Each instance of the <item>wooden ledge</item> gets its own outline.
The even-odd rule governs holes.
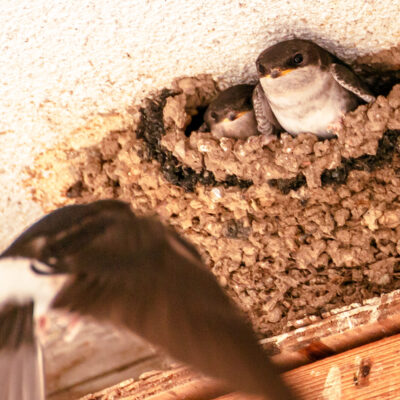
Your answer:
[[[400,335],[395,335],[348,351],[298,368],[283,374],[285,380],[303,400],[336,400],[355,399],[359,400],[376,399],[394,400],[400,397]],[[179,367],[166,372],[157,372],[141,377],[138,381],[129,380],[95,394],[86,396],[80,400],[137,400],[141,399],[152,400],[175,400],[179,399],[204,400],[234,400],[253,399],[255,398],[238,393],[223,394],[223,390],[214,382],[184,367]]]

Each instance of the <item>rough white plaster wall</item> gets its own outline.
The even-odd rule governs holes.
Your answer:
[[[19,183],[24,166],[32,162],[34,154],[85,123],[90,116],[115,110],[119,111],[143,97],[149,90],[169,84],[174,77],[208,72],[228,84],[251,79],[255,72],[254,61],[261,50],[277,41],[294,36],[312,39],[348,60],[357,56],[387,48],[399,43],[400,0],[321,0],[317,1],[297,0],[186,0],[71,0],[67,1],[47,0],[2,0],[0,4],[0,160],[0,248],[6,246],[21,229],[41,214],[40,208],[31,202]]]

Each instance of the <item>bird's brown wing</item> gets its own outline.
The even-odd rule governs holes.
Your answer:
[[[221,379],[233,389],[263,395],[269,399],[289,399],[293,398],[282,382],[276,370],[257,342],[253,332],[216,282],[214,277],[195,260],[178,253],[175,249],[166,244],[154,250],[157,255],[150,264],[141,262],[147,270],[126,271],[124,280],[119,277],[107,277],[77,276],[74,282],[65,288],[55,300],[54,307],[60,307],[90,315],[102,320],[110,320],[117,325],[126,327],[135,332],[150,342],[161,347],[178,360],[193,366],[208,375]],[[136,260],[132,259],[133,268]]]
[[[257,123],[257,128],[260,133],[267,135],[275,136],[282,128],[276,118],[271,109],[268,101],[262,88],[259,82],[255,87],[253,92],[252,99],[254,111]]]
[[[363,100],[368,103],[375,101],[376,99],[367,86],[349,67],[343,64],[339,63],[332,63],[330,67],[331,74],[338,83],[343,87],[357,96]]]

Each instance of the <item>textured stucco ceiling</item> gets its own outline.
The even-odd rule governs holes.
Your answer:
[[[0,47],[3,61],[0,66],[0,182],[2,189],[0,195],[0,248],[4,247],[22,228],[42,214],[40,207],[31,201],[21,182],[24,168],[32,163],[34,155],[85,124],[96,115],[123,111],[153,89],[168,85],[175,76],[211,73],[226,84],[249,80],[255,76],[254,60],[264,48],[282,39],[295,36],[314,40],[347,60],[397,45],[400,40],[399,24],[400,4],[399,0],[356,0],[323,0],[317,1],[295,0],[246,1],[242,0],[191,0],[183,2],[178,0],[122,0],[111,2],[104,0],[72,0],[65,2],[50,0],[3,0],[0,16]]]

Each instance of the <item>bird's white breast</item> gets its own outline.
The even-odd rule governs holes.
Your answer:
[[[35,301],[35,315],[41,315],[46,312],[51,302],[67,278],[66,275],[40,275],[31,270],[31,260],[24,258],[18,258],[10,257],[8,258],[0,259],[0,310],[2,304],[7,301],[12,300],[19,302],[23,302],[31,300]],[[39,263],[35,260],[35,265]]]
[[[309,132],[313,133],[321,137],[329,137],[333,135],[328,131],[329,126],[341,118],[348,109],[349,105],[352,101],[353,95],[337,83],[328,71],[322,71],[319,67],[313,66],[307,67],[293,71],[288,74],[275,79],[269,78],[261,78],[260,81],[275,116],[283,128],[288,132],[295,135],[302,133]]]

